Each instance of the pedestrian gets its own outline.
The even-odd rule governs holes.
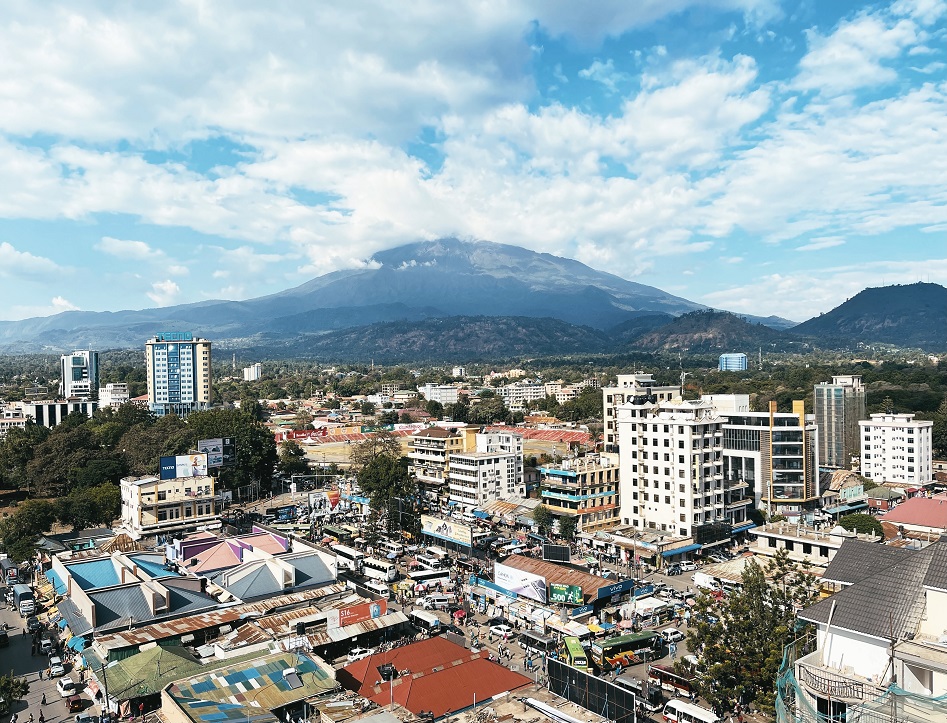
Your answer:
[[[45,706],[47,703],[46,697],[45,693],[44,693],[41,698],[41,706]]]
[[[41,709],[38,718],[39,723],[45,723],[45,718],[44,714]]]
[[[28,719],[28,723],[34,723],[34,717],[32,713],[31,712]]]

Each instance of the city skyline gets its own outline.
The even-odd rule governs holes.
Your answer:
[[[944,151],[947,3],[937,0],[820,3],[767,0],[657,0],[650,2],[363,5],[354,8],[280,3],[251,9],[181,3],[146,6],[23,4],[4,7],[0,134],[4,196],[0,204],[0,321],[75,310],[104,311],[256,297],[290,288],[321,274],[367,264],[378,251],[421,239],[451,236],[489,240],[559,255],[715,308],[802,321],[835,307],[867,286],[928,281],[947,285],[947,155]]]

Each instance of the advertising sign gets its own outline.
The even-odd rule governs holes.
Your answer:
[[[208,472],[207,454],[191,454],[172,457],[160,457],[160,479],[165,480],[188,477],[207,476]]]
[[[453,542],[465,546],[470,547],[472,543],[471,531],[470,527],[453,521],[441,519],[426,515],[421,515],[421,521],[423,533],[437,538]]]
[[[549,584],[550,592],[550,602],[555,602],[564,603],[572,605],[582,605],[584,600],[581,586],[570,585],[555,583]]]
[[[380,600],[367,602],[339,609],[339,626],[345,626],[360,623],[387,614],[387,601],[381,598]]]
[[[236,465],[236,450],[233,438],[215,438],[209,439],[199,440],[197,444],[197,450],[207,455],[207,467],[212,468],[230,466]]]
[[[494,563],[494,582],[498,585],[519,595],[543,603],[547,603],[546,586],[546,579],[541,576],[498,563]]]
[[[322,517],[330,515],[335,512],[342,498],[340,491],[336,489],[309,493],[309,502],[311,514],[316,517]]]

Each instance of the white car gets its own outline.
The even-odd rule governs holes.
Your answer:
[[[374,650],[370,648],[355,648],[348,654],[347,659],[349,663],[354,662],[370,656],[374,654]]]
[[[61,658],[54,656],[49,658],[49,672],[52,677],[60,677],[65,675],[65,669]]]
[[[509,625],[495,625],[490,627],[490,632],[494,635],[506,639],[510,638],[513,634],[513,630]]]
[[[57,682],[56,686],[59,693],[62,698],[67,698],[77,693],[76,686],[70,677],[62,677]]]
[[[676,642],[685,639],[685,634],[678,629],[671,627],[663,630],[661,634],[668,643]]]

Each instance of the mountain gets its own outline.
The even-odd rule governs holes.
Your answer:
[[[800,351],[804,342],[793,334],[773,329],[758,323],[752,323],[732,313],[709,310],[701,310],[682,315],[660,327],[637,336],[632,342],[634,350],[660,352],[687,351],[694,354],[701,353],[743,352],[752,357],[753,351],[761,347],[769,351]]]
[[[0,322],[0,351],[10,353],[66,351],[75,348],[113,348],[140,347],[146,338],[161,330],[189,330],[224,346],[239,346],[262,334],[276,342],[289,341],[300,332],[315,334],[393,321],[421,322],[450,316],[555,318],[571,324],[604,330],[639,316],[657,314],[676,315],[705,307],[654,288],[589,268],[577,261],[492,242],[445,239],[413,243],[378,253],[361,268],[332,272],[277,294],[237,302],[217,300],[141,311],[93,312],[76,311],[16,322]]]
[[[874,342],[939,351],[947,350],[947,288],[933,283],[918,283],[907,285],[897,285],[865,289],[833,310],[793,327],[791,333],[820,340],[825,343],[847,346],[859,342],[869,343]]]

